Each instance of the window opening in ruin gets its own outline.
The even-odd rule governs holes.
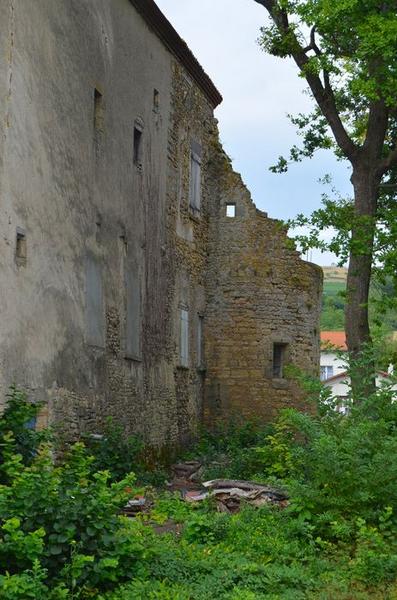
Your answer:
[[[104,121],[103,95],[99,91],[96,87],[94,90],[94,128],[96,133],[100,133],[103,131]]]
[[[287,344],[283,343],[273,343],[273,378],[284,378],[284,367]]]
[[[203,336],[204,328],[204,318],[202,315],[198,315],[197,332],[197,364],[198,368],[203,367],[204,363],[204,334]]]
[[[153,110],[156,114],[157,113],[159,112],[160,102],[160,95],[158,90],[156,89],[154,89],[153,94]]]
[[[133,145],[133,161],[136,166],[140,168],[142,167],[142,154],[143,130],[141,126],[136,122],[134,126]]]
[[[226,206],[226,216],[232,218],[234,218],[236,215],[236,205],[233,203],[227,203]]]
[[[189,313],[187,309],[181,307],[180,312],[180,365],[184,367],[189,367]]]
[[[193,141],[191,145],[190,164],[190,176],[189,199],[189,205],[194,214],[200,212],[201,204],[201,158],[202,150],[200,145]]]
[[[15,259],[17,264],[20,266],[25,266],[27,259],[27,245],[26,236],[25,232],[21,229],[17,227],[16,234]]]

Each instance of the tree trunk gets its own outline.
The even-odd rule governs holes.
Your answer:
[[[353,168],[353,173],[351,179],[354,189],[354,220],[351,237],[351,244],[347,283],[347,300],[345,312],[345,326],[350,363],[352,368],[351,375],[352,392],[354,401],[358,402],[375,391],[375,364],[371,355],[372,343],[369,326],[368,304],[373,255],[373,250],[379,181],[374,171],[367,165]]]

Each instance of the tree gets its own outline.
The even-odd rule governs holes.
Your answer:
[[[254,0],[267,10],[271,21],[270,26],[262,28],[261,44],[267,52],[282,58],[293,58],[315,102],[313,112],[308,115],[300,115],[292,119],[303,137],[303,148],[292,147],[290,159],[296,161],[312,156],[317,149],[333,149],[339,158],[348,159],[352,168],[351,181],[354,193],[349,234],[349,260],[345,322],[348,349],[353,359],[357,358],[365,345],[371,344],[368,314],[368,299],[373,259],[375,234],[382,187],[397,165],[397,6],[394,0],[274,0]],[[282,172],[287,169],[288,161],[281,157],[275,170]],[[357,374],[356,381],[352,381],[353,387],[358,390],[362,374]],[[375,385],[373,379],[367,390]]]

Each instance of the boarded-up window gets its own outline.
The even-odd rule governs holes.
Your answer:
[[[184,367],[189,367],[189,314],[187,309],[181,308],[180,311],[180,365]]]
[[[201,207],[201,158],[202,150],[200,145],[196,142],[192,142],[191,147],[190,170],[190,178],[189,201],[190,208],[195,212],[199,212]]]
[[[198,314],[197,333],[197,366],[202,367],[204,363],[204,340],[203,336],[204,324],[204,317]]]
[[[105,323],[103,297],[102,268],[97,258],[91,256],[87,256],[86,263],[86,327],[87,343],[95,346],[104,347],[105,341]]]
[[[141,359],[141,284],[139,274],[139,269],[132,267],[126,271],[125,281],[126,285],[126,354],[128,358]]]

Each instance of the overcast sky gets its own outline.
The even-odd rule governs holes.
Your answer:
[[[302,211],[307,214],[320,205],[321,194],[328,190],[317,181],[326,174],[332,174],[335,186],[343,195],[350,195],[351,191],[347,167],[334,159],[332,153],[322,152],[316,158],[292,166],[287,174],[277,175],[269,172],[269,166],[276,163],[279,155],[287,155],[290,146],[300,141],[286,115],[305,111],[311,106],[309,98],[303,92],[304,86],[293,63],[266,55],[260,48],[257,42],[260,27],[266,22],[266,10],[252,0],[156,0],[161,9],[187,43],[223,95],[223,102],[216,112],[223,144],[233,163],[235,169],[240,172],[249,189],[258,208],[267,211],[271,217],[287,219]],[[322,256],[314,252],[313,259],[320,264],[330,264],[331,256]]]

